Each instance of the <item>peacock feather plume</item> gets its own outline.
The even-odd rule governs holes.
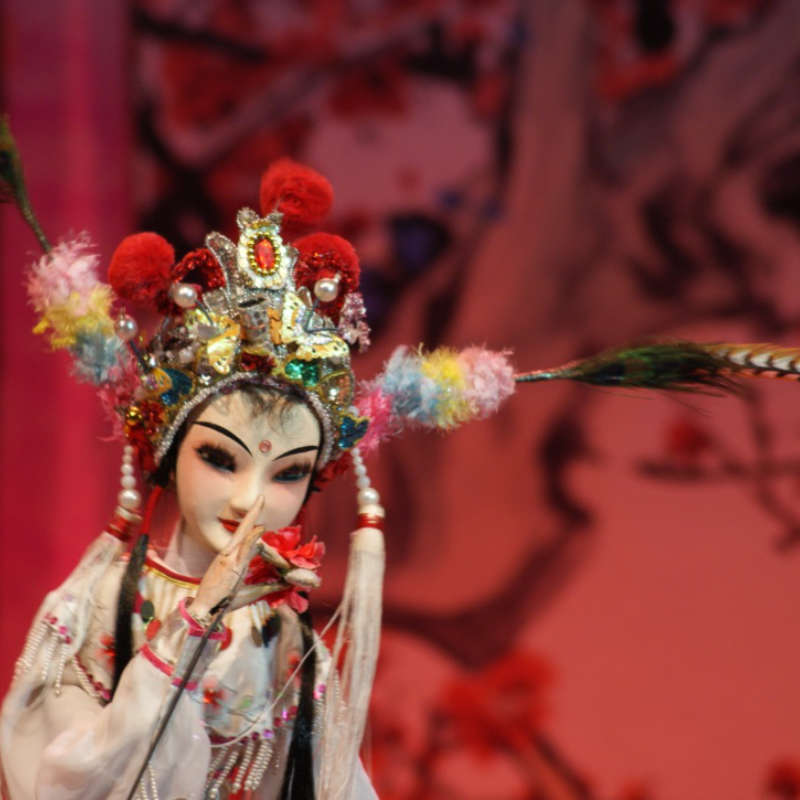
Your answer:
[[[25,185],[21,159],[6,115],[0,115],[0,202],[13,202],[18,208],[21,214],[33,231],[44,251],[49,252],[51,247],[34,213],[30,203]]]
[[[556,368],[538,370],[515,375],[515,380],[520,383],[566,379],[600,386],[657,389],[676,391],[714,393],[735,391],[737,386],[731,376],[742,368],[710,346],[689,342],[652,343],[609,350],[585,359],[573,361]]]

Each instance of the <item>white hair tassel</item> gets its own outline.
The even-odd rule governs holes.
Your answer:
[[[358,526],[352,535],[347,575],[342,602],[338,610],[339,622],[328,675],[322,716],[320,772],[318,790],[319,800],[346,800],[351,797],[368,710],[380,642],[383,579],[385,560],[384,536],[381,528],[384,514],[377,491],[371,488],[360,453],[355,448],[352,452],[358,490]],[[336,670],[342,659],[341,671]]]

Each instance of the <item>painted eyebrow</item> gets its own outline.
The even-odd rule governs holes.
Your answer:
[[[203,426],[216,431],[228,437],[237,443],[246,450],[248,454],[252,456],[252,452],[242,440],[229,430],[224,427],[211,422],[201,421],[194,421],[195,425]]]
[[[308,446],[303,446],[299,447],[289,450],[274,458],[273,461],[281,459],[288,456],[320,449],[317,445],[310,445]]]

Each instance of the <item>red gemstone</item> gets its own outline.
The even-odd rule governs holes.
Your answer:
[[[145,631],[145,636],[148,641],[152,639],[159,631],[161,626],[161,622],[157,618],[153,618],[148,624]]]
[[[232,629],[226,626],[224,628],[224,636],[221,642],[220,646],[220,650],[225,650],[230,644],[232,640]]]
[[[255,257],[261,271],[266,272],[270,272],[274,269],[275,259],[275,254],[273,246],[270,240],[265,238],[256,243],[254,250]]]

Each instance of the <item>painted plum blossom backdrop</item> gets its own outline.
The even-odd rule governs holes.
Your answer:
[[[800,225],[800,11],[791,0],[530,0],[526,2],[182,2],[151,0],[109,19],[108,29],[129,37],[128,98],[119,80],[115,120],[129,114],[132,142],[117,134],[135,227],[158,230],[182,251],[196,246],[210,227],[230,232],[236,208],[255,201],[260,171],[273,158],[289,154],[326,172],[338,193],[329,229],[352,238],[360,253],[374,346],[355,366],[368,377],[397,343],[508,346],[522,370],[558,363],[606,346],[653,335],[798,343]],[[384,642],[365,757],[384,800],[572,798],[800,797],[798,647],[795,642],[800,522],[797,386],[753,384],[741,399],[637,397],[555,386],[523,388],[501,416],[443,439],[417,434],[387,446],[370,467],[390,512]],[[350,492],[333,488],[315,501],[312,525],[329,543],[328,578],[315,607],[321,620],[336,602],[353,507]],[[94,72],[86,70],[71,91],[89,91]],[[58,561],[63,572],[74,557],[64,547]]]

